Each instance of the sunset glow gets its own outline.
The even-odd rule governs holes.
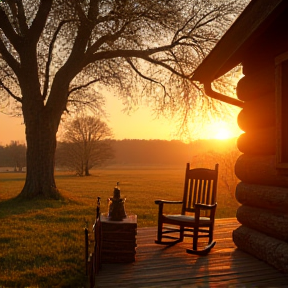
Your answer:
[[[168,120],[163,117],[158,119],[154,118],[150,109],[146,107],[140,106],[138,110],[133,113],[129,116],[122,111],[124,107],[120,100],[111,95],[107,95],[106,109],[108,113],[107,124],[112,128],[115,139],[144,139],[148,140],[151,139],[168,140],[177,139],[177,126],[172,119]],[[211,120],[205,124],[205,120],[200,126],[196,123],[192,123],[189,125],[190,135],[186,142],[193,141],[199,139],[215,139],[224,140],[230,138],[237,137],[242,133],[237,124],[237,111],[235,114],[235,118],[229,121],[217,120],[211,123]],[[22,118],[8,116],[0,113],[0,145],[4,145],[9,144],[11,140],[25,143],[25,128]]]
[[[215,139],[224,140],[230,138],[237,137],[241,134],[241,130],[238,127],[236,123],[229,123],[224,121],[220,121],[220,122],[213,123],[209,125],[207,125],[206,131],[207,135],[205,138],[211,139]]]
[[[232,135],[230,131],[229,131],[224,128],[223,128],[219,129],[219,130],[215,136],[216,139],[222,140],[226,139],[231,138],[231,134]]]

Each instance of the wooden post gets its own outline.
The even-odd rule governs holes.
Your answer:
[[[86,228],[84,229],[85,237],[85,263],[86,273],[86,277],[88,274],[88,229]]]

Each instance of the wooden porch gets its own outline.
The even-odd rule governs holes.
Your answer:
[[[263,262],[237,249],[232,240],[232,232],[239,224],[235,218],[217,219],[216,224],[214,238],[216,241],[216,245],[207,256],[197,256],[186,253],[186,249],[191,243],[190,239],[170,247],[154,244],[156,233],[156,227],[150,228],[138,228],[136,262],[129,264],[103,264],[99,273],[96,277],[96,287],[168,287],[190,287],[195,288],[206,287],[223,288],[229,287],[238,288],[281,287],[288,287],[288,275],[280,272]]]

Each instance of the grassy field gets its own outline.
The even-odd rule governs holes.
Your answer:
[[[113,190],[116,182],[120,182],[122,198],[127,198],[125,205],[126,214],[138,214],[138,227],[157,226],[157,207],[154,203],[154,199],[168,199],[181,200],[182,195],[185,167],[117,167],[92,171],[92,177],[77,177],[67,172],[56,172],[56,182],[64,200],[42,200],[20,201],[14,198],[19,194],[24,184],[25,173],[0,173],[0,287],[85,287],[86,283],[84,259],[84,234],[83,229],[88,222],[89,229],[93,225],[95,214],[95,208],[97,197],[101,197],[101,212],[107,212],[107,198],[113,195]],[[216,218],[235,217],[237,204],[220,184],[218,190],[218,206]]]

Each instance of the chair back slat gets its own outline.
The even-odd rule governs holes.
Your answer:
[[[208,181],[207,193],[207,197],[206,202],[208,204],[213,204],[211,203],[212,201],[211,196],[212,198],[211,185],[211,181]],[[213,188],[213,183],[212,186]]]
[[[194,204],[197,200],[198,194],[197,194],[199,183],[197,180],[198,179],[188,179],[189,182],[192,183],[190,182],[194,183],[192,185],[192,189],[191,193],[193,194],[193,201],[190,203],[188,204],[190,204],[189,207],[194,207],[194,206],[193,202]]]
[[[199,183],[198,187],[199,186],[196,192],[197,194],[197,203],[201,203],[201,194],[203,193],[202,189],[202,185],[203,181],[201,179],[197,179],[198,184]],[[193,204],[195,204],[194,202]]]
[[[188,204],[187,206],[190,207],[194,201],[193,199],[194,199],[193,191],[194,191],[193,187],[194,183],[188,182],[188,186],[189,184],[188,189],[189,189],[188,196],[189,197]]]
[[[201,203],[205,203],[207,204],[208,197],[207,199],[208,193],[208,189],[207,191],[209,181],[202,180],[204,181],[202,181],[203,183],[203,188],[201,193],[202,195],[201,199]]]
[[[218,164],[215,165],[215,169],[199,168],[190,169],[190,163],[188,163],[186,169],[186,174],[185,179],[183,199],[182,214],[184,214],[187,212],[194,212],[196,202],[197,203],[210,205],[216,203],[217,184],[218,174]]]

